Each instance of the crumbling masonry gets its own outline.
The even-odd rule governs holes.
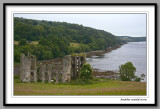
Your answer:
[[[35,56],[27,54],[29,55],[27,56],[26,56],[23,54],[22,53],[20,60],[20,64],[21,62],[20,67],[20,81],[23,82],[33,82],[31,81],[37,82],[37,73],[36,60]]]
[[[36,60],[35,56],[31,55],[26,56],[24,55],[21,56],[20,74],[20,78],[21,82],[34,82],[41,81],[42,83],[46,82],[50,83],[51,82],[59,83],[60,82],[67,83],[65,82],[70,82],[71,79],[77,79],[80,72],[80,70],[82,66],[86,61],[86,55],[80,56],[71,56],[69,55],[64,57],[62,62],[53,63],[55,62],[49,63],[42,63],[38,66],[36,66]]]

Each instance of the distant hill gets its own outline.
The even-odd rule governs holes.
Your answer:
[[[120,38],[121,39],[128,42],[135,42],[146,41],[146,37],[137,37],[125,36],[119,36]]]

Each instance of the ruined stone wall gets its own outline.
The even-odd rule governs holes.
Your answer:
[[[71,78],[73,79],[77,79],[79,75],[81,69],[83,65],[86,61],[86,55],[82,55],[84,56],[71,56],[71,60],[72,58],[71,63],[72,67],[71,70]]]
[[[43,82],[41,83],[47,82],[49,83],[53,81],[56,83],[63,82],[63,83],[70,82],[71,79],[77,79],[79,75],[82,66],[86,61],[86,56],[71,56],[69,55],[64,57],[62,64],[61,62],[53,63],[55,62],[49,63],[41,63],[38,69],[37,68],[36,64],[36,60],[35,56],[31,55],[25,56],[26,55],[22,55],[21,58],[20,74],[20,78],[21,82],[33,82],[31,81],[37,82],[37,80]]]
[[[31,68],[30,81],[38,82],[37,81],[37,72],[36,61],[36,57],[32,55],[30,56],[31,62]]]
[[[62,63],[60,62],[56,63],[52,63],[53,65],[53,72],[55,76],[56,80],[55,84],[56,82],[56,84],[60,82],[62,82],[62,74],[63,72]]]
[[[38,78],[41,78],[39,79],[43,82],[41,83],[48,82],[49,83],[53,81],[57,83],[63,80],[61,80],[62,76],[62,65],[60,61],[59,63],[55,63],[41,64],[40,66]]]
[[[40,66],[39,72],[38,79],[42,81],[43,84],[45,81],[45,76],[46,66],[42,64]]]
[[[24,54],[22,54],[20,60],[20,81],[23,82],[28,82],[35,81],[36,83],[37,79],[37,71],[36,64],[36,60],[35,56],[29,55],[29,53],[26,57]]]
[[[63,83],[70,82],[71,76],[71,56],[66,56],[63,60],[63,68],[62,73],[63,71],[62,76],[62,81]]]

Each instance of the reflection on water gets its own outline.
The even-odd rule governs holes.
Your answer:
[[[95,55],[91,56],[91,60],[93,58],[100,58],[98,59],[103,58],[106,56],[103,54],[98,54],[100,55]]]
[[[87,62],[91,64],[93,68],[99,69],[102,70],[114,70],[112,71],[118,70],[120,65],[125,64],[127,62],[132,62],[133,64],[136,68],[136,75],[139,76],[142,74],[148,75],[147,74],[147,68],[146,51],[146,42],[128,42],[130,43],[126,44],[115,50],[112,50],[111,52],[95,56],[90,57],[92,58],[87,58]],[[145,80],[143,81],[146,81],[146,77]]]

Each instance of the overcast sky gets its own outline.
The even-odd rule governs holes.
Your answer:
[[[52,21],[65,22],[79,24],[85,26],[94,28],[107,31],[117,36],[130,36],[135,37],[146,36],[146,14],[14,14],[14,17],[21,17],[29,19],[43,20]]]

